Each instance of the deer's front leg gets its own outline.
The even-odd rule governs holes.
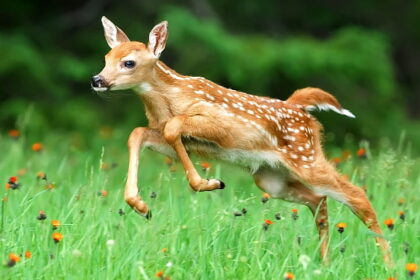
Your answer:
[[[188,117],[186,116],[176,116],[168,121],[165,126],[164,131],[164,137],[168,144],[172,146],[175,151],[185,170],[190,187],[195,191],[209,191],[217,189],[223,189],[225,186],[223,182],[214,178],[209,180],[201,178],[188,155],[188,154],[182,142],[181,137],[183,130],[183,126]]]
[[[129,153],[129,165],[126,185],[124,195],[125,201],[137,212],[143,215],[147,218],[151,218],[151,213],[149,210],[147,205],[141,198],[138,194],[138,188],[137,183],[139,160],[139,154],[142,147],[146,142],[148,146],[149,145],[154,146],[168,145],[167,144],[159,132],[155,130],[141,127],[139,127],[134,129],[131,133],[129,137],[128,143]]]

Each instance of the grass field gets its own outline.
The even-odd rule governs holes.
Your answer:
[[[194,194],[189,188],[179,162],[170,168],[165,164],[163,156],[147,151],[143,151],[139,175],[141,193],[154,212],[150,221],[133,212],[124,202],[123,193],[127,164],[126,138],[129,132],[104,130],[101,134],[93,134],[85,146],[83,136],[50,133],[42,139],[27,139],[23,136],[15,140],[3,133],[0,137],[1,149],[0,171],[2,184],[7,184],[9,177],[16,176],[20,186],[17,190],[2,188],[0,249],[1,257],[0,279],[159,279],[156,272],[172,279],[283,279],[286,272],[294,273],[296,279],[388,279],[388,277],[409,278],[405,267],[407,263],[420,263],[420,250],[419,237],[420,221],[418,192],[420,184],[419,161],[405,155],[402,148],[384,144],[369,150],[367,159],[358,158],[353,148],[351,157],[340,164],[340,168],[355,184],[367,186],[367,191],[377,212],[386,238],[390,241],[396,268],[388,270],[384,267],[379,249],[375,245],[372,235],[348,208],[329,199],[330,221],[330,266],[323,266],[318,256],[318,237],[310,211],[303,206],[272,199],[262,204],[262,194],[246,173],[234,167],[212,162],[209,171],[201,171],[204,176],[223,179],[227,186],[224,190]],[[13,267],[8,266],[10,252],[21,256]],[[384,219],[394,218],[395,227],[390,231],[384,224]],[[36,141],[43,143],[43,149],[37,153],[30,147]],[[341,235],[335,226],[339,221],[348,224]],[[64,237],[57,244],[52,237],[53,232],[60,232]],[[265,218],[274,222],[266,230],[262,229]],[[342,151],[330,148],[330,156],[340,156]],[[52,229],[51,220],[57,220],[61,223],[56,230]],[[234,211],[248,210],[245,215],[234,217]],[[46,215],[45,221],[36,219],[42,209]],[[292,219],[292,208],[298,209],[298,219]],[[37,177],[37,172],[46,172],[47,180]],[[399,218],[399,211],[405,211],[405,222]],[[31,258],[25,258],[25,251],[31,251]],[[155,198],[149,197],[153,191],[157,194]],[[274,218],[279,212],[281,220]]]

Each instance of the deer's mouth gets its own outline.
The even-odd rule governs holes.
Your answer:
[[[92,89],[97,92],[101,92],[108,91],[109,89],[109,87],[96,87],[92,86]]]

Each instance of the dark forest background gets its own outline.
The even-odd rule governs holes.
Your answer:
[[[101,70],[108,47],[104,38],[100,18],[105,15],[125,31],[132,40],[146,41],[151,28],[160,21],[169,20],[169,41],[161,59],[182,74],[204,76],[222,85],[250,93],[286,99],[295,89],[308,86],[320,87],[336,95],[340,102],[358,117],[353,120],[331,112],[315,113],[328,131],[327,140],[340,144],[347,139],[378,141],[386,137],[394,143],[404,134],[415,150],[420,151],[420,1],[379,1],[366,0],[344,1],[257,1],[253,0],[231,1],[200,0],[166,1],[131,1],[91,0],[86,1],[3,1],[0,6],[0,128],[2,132],[15,128],[36,136],[50,131],[69,132],[77,131],[87,136],[103,127],[125,127],[128,131],[135,126],[146,125],[142,104],[135,96],[124,92],[113,93],[106,97],[99,97],[89,88],[90,77]]]

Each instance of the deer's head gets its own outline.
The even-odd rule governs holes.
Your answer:
[[[105,17],[102,17],[102,22],[104,29],[106,41],[111,49],[105,56],[105,66],[100,73],[92,77],[91,84],[92,88],[96,91],[101,91],[127,89],[136,87],[150,75],[154,66],[165,47],[168,35],[167,28],[168,23],[165,21],[160,23],[153,28],[149,35],[149,41],[147,46],[143,43],[134,41],[130,41],[126,34],[109,20]]]

